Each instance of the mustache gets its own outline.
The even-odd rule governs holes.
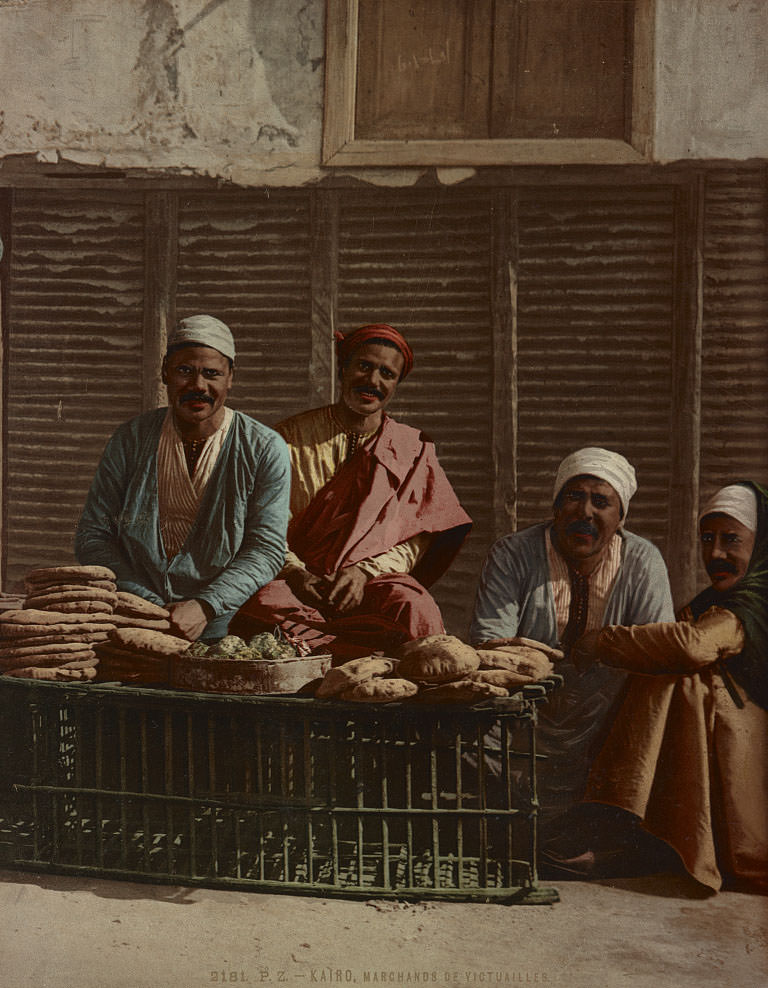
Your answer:
[[[597,537],[598,533],[594,525],[587,521],[574,521],[567,526],[566,531],[567,534],[582,534],[589,535],[593,537]]]
[[[202,401],[213,405],[213,399],[209,396],[202,393],[189,393],[181,396],[180,401],[181,404],[194,401],[198,402]]]
[[[383,401],[385,397],[383,393],[379,390],[375,388],[369,387],[359,387],[353,389],[355,393],[359,394],[362,393],[371,394],[375,395],[378,399]]]
[[[732,563],[726,560],[712,560],[705,566],[708,575],[712,576],[716,573],[728,573],[733,575],[737,575],[738,571],[736,566]]]

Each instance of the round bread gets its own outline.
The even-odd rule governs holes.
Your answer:
[[[113,610],[112,605],[104,601],[90,601],[82,600],[71,602],[56,602],[52,604],[44,606],[36,601],[36,606],[38,609],[59,614],[101,614],[110,615],[110,621]]]
[[[409,680],[398,678],[384,679],[386,678],[375,677],[345,691],[340,695],[340,699],[355,702],[362,702],[385,703],[406,699],[418,693],[418,686]]]
[[[538,651],[542,652],[553,662],[564,659],[564,652],[545,643],[528,638],[519,636],[511,638],[492,640],[477,646],[478,650],[495,649],[506,646],[527,646]]]
[[[493,649],[482,649],[478,651],[481,668],[490,669],[505,669],[531,677],[535,680],[543,678],[552,673],[553,665],[547,655],[538,649],[525,645],[508,645]]]
[[[372,655],[352,660],[339,666],[330,668],[316,690],[315,696],[319,698],[334,696],[338,695],[345,691],[350,690],[373,677],[386,675],[393,670],[395,663],[393,659]]]
[[[99,661],[98,657],[94,654],[93,656],[80,659],[74,659],[63,664],[58,668],[69,669],[84,669],[97,668]]]
[[[143,628],[149,630],[166,631],[170,630],[170,621],[166,619],[152,619],[127,615],[114,611],[110,617],[110,621],[117,627],[132,627]]]
[[[146,617],[152,619],[167,619],[170,615],[169,611],[163,607],[134,594],[123,591],[116,591],[116,610],[119,614],[137,617]]]
[[[441,634],[424,637],[404,644],[398,651],[400,659],[398,674],[407,679],[432,684],[448,682],[462,678],[479,667],[480,659],[475,649],[453,636]]]
[[[30,583],[25,579],[25,585],[28,596],[56,592],[64,592],[90,590],[102,590],[112,594],[116,593],[117,585],[113,580],[84,580],[77,582],[63,582],[55,580]]]
[[[66,665],[73,661],[96,660],[96,653],[91,649],[87,647],[77,652],[35,653],[24,656],[6,659],[0,656],[0,669],[16,668],[22,664],[33,665],[37,667],[54,667]]]
[[[33,584],[47,581],[70,582],[93,579],[116,581],[116,575],[111,569],[98,565],[78,565],[74,564],[54,567],[45,567],[32,570],[26,574],[25,580]]]
[[[509,669],[499,668],[481,669],[469,674],[466,678],[474,682],[480,682],[489,683],[503,688],[507,690],[516,690],[525,685],[534,682],[534,677],[528,675],[524,675]]]
[[[19,645],[0,642],[0,662],[5,658],[19,657],[29,654],[44,654],[48,652],[76,652],[80,650],[90,648],[88,643],[55,641],[31,645],[23,644]]]
[[[165,657],[178,654],[189,649],[191,641],[161,632],[142,628],[116,628],[110,635],[110,641],[118,647],[159,657]]]
[[[73,633],[65,632],[58,634],[24,635],[12,638],[0,639],[0,652],[20,647],[28,647],[53,644],[57,645],[79,643],[88,643],[106,641],[108,637],[108,631],[101,632],[81,632]]]
[[[109,623],[107,617],[93,617],[87,614],[66,614],[34,608],[0,612],[0,634],[4,631],[5,625],[30,625],[87,624],[95,622]]]
[[[114,606],[118,600],[115,593],[105,589],[90,587],[83,587],[73,586],[68,589],[62,589],[55,586],[31,591],[26,598],[27,606],[36,606],[36,601],[45,601],[46,603],[71,602],[79,600],[92,601],[104,601]]]
[[[117,602],[116,596],[108,590],[99,590],[94,587],[84,587],[80,590],[56,590],[46,586],[45,593],[28,593],[23,605],[24,609],[37,607],[41,610],[54,610],[60,604],[101,604],[103,609],[107,608],[111,611]]]
[[[24,667],[7,671],[4,675],[16,678],[25,678],[39,680],[66,681],[78,681],[95,678],[95,669],[64,669],[60,667]]]
[[[478,682],[468,679],[462,679],[422,690],[418,695],[419,702],[432,703],[474,703],[490,698],[504,698],[509,696],[507,689],[487,682]]]
[[[85,635],[102,634],[106,636],[114,627],[112,623],[91,622],[74,625],[70,624],[47,624],[43,625],[31,624],[0,625],[0,640],[11,641],[21,641],[25,639],[43,637],[53,640],[70,641],[94,639],[79,637]]]

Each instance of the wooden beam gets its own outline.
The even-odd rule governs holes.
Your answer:
[[[517,365],[517,244],[516,201],[512,192],[498,191],[492,199],[491,270],[492,297],[491,302],[493,357],[492,455],[494,468],[493,506],[494,534],[496,538],[517,528],[517,431],[518,409]]]
[[[311,232],[312,252],[311,289],[312,293],[310,365],[309,369],[310,391],[307,407],[329,403],[335,399],[336,381],[334,354],[334,333],[337,323],[339,209],[339,197],[337,192],[317,189],[312,196]]]
[[[699,555],[697,518],[700,486],[703,293],[703,241],[705,176],[698,172],[693,175],[688,190],[677,190],[675,214],[675,284],[677,289],[673,303],[671,389],[671,463],[669,525],[667,545],[667,564],[676,607],[686,603],[696,592]]]
[[[6,395],[7,391],[8,369],[6,358],[9,327],[8,322],[8,306],[10,271],[10,246],[12,223],[12,193],[0,195],[0,424],[1,428],[0,441],[0,590],[6,590],[7,538],[7,501],[6,488],[7,468],[6,457],[7,411]]]
[[[143,336],[143,364],[145,369],[142,393],[142,409],[146,411],[166,404],[166,392],[161,380],[161,367],[166,348],[169,329],[173,327],[176,318],[175,303],[177,283],[178,229],[178,195],[172,192],[148,192],[145,196],[145,282]]]

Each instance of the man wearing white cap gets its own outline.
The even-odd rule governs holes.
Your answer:
[[[171,613],[171,632],[191,640],[222,638],[234,613],[246,599],[274,578],[283,564],[289,507],[290,467],[286,443],[277,433],[225,404],[233,379],[235,344],[228,326],[208,314],[183,318],[170,336],[162,370],[169,406],[148,412],[122,425],[109,440],[95,475],[75,537],[75,553],[80,564],[102,564],[116,572],[119,588],[166,606]]]
[[[502,537],[491,548],[481,574],[470,633],[473,643],[508,642],[521,636],[563,649],[567,656],[555,669],[566,681],[539,713],[538,749],[548,756],[539,773],[539,792],[544,833],[550,820],[567,811],[583,793],[589,766],[614,713],[618,694],[627,675],[618,670],[595,667],[582,676],[568,659],[569,648],[584,633],[608,623],[644,623],[674,618],[667,571],[659,551],[648,541],[625,530],[623,526],[636,485],[634,468],[621,454],[598,447],[586,447],[564,458],[554,479],[554,520]]]
[[[579,663],[597,662],[639,674],[630,676],[627,694],[605,745],[595,762],[584,799],[620,808],[633,816],[626,823],[641,822],[645,830],[674,848],[688,872],[699,882],[715,890],[723,885],[768,894],[768,490],[757,483],[743,482],[722,488],[702,507],[699,525],[703,562],[712,583],[682,611],[679,621],[638,627],[610,626],[578,642],[573,653]],[[595,847],[578,856],[583,866],[595,859]]]

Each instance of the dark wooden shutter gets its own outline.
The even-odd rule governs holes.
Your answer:
[[[309,195],[271,190],[266,194],[181,196],[179,207],[179,241],[177,317],[204,312],[220,318],[231,327],[237,346],[236,373],[230,404],[269,425],[308,406],[311,342],[311,235]]]
[[[630,508],[628,528],[664,547],[667,530],[670,472],[670,375],[674,273],[674,194],[670,188],[582,188],[561,191],[529,190],[519,202],[518,377],[519,401],[518,438],[518,529],[551,516],[552,487],[558,463],[565,454],[585,445],[605,446],[623,453],[636,468],[639,488]]]
[[[482,192],[475,196],[401,191],[394,193],[344,195],[341,208],[338,261],[338,316],[341,330],[345,332],[365,323],[386,321],[402,331],[416,352],[413,374],[399,386],[391,407],[392,416],[426,432],[435,441],[440,461],[474,524],[473,532],[451,568],[434,589],[448,629],[464,635],[470,615],[479,568],[492,535],[493,490],[490,428],[492,412],[492,340],[490,316],[490,199]]]
[[[6,508],[6,587],[14,587],[29,568],[72,561],[74,529],[103,446],[117,424],[140,412],[143,368],[141,361],[144,233],[142,201],[114,193],[74,193],[18,191],[13,198],[7,353]]]
[[[768,178],[764,164],[707,171],[706,182],[704,240],[704,268],[701,491],[704,497],[717,487],[738,479],[752,479],[768,484]]]

